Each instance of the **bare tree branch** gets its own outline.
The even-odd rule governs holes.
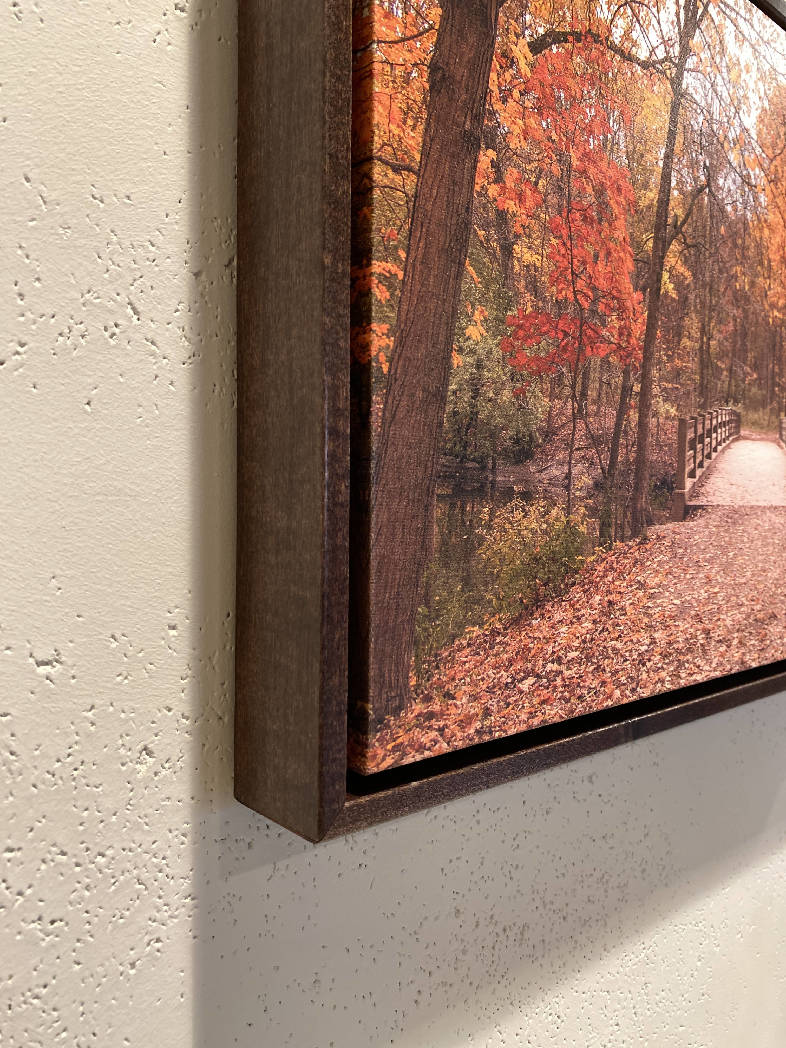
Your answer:
[[[578,30],[563,30],[551,29],[528,42],[528,48],[534,58],[552,48],[568,43],[589,40],[605,47],[619,57],[645,70],[663,71],[667,65],[673,64],[671,58],[645,58],[627,50],[601,34],[591,30],[582,31]]]

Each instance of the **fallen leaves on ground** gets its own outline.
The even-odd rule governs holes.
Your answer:
[[[711,507],[683,523],[654,527],[646,541],[621,544],[587,565],[567,594],[511,621],[494,623],[464,636],[444,651],[438,670],[403,713],[387,719],[365,747],[359,739],[350,740],[350,765],[365,773],[378,771],[767,663],[786,657],[786,508]]]

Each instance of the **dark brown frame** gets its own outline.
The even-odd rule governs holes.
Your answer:
[[[243,804],[312,841],[338,835],[458,797],[769,695],[786,687],[786,661],[499,740],[368,777],[347,776],[349,436],[348,408],[351,61],[350,0],[239,0],[238,241],[238,539],[235,746],[235,795]],[[786,29],[784,0],[758,0],[757,6]]]

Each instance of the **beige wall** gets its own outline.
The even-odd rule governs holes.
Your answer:
[[[231,662],[233,582],[233,183],[234,13],[231,1],[15,0],[4,5],[0,153],[3,177],[0,498],[0,721],[5,849],[0,879],[3,1043],[11,1048],[46,1046],[262,1048],[396,1048],[670,1046],[782,1046],[786,1041],[786,707],[781,696],[328,845],[308,846],[231,800]]]

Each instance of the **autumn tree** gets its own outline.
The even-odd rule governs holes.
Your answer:
[[[663,153],[656,206],[648,280],[647,316],[642,352],[638,415],[636,460],[631,512],[631,522],[634,532],[641,532],[652,521],[649,500],[650,466],[650,429],[655,369],[656,343],[658,335],[664,266],[669,243],[669,223],[673,167],[681,107],[683,103],[685,74],[696,33],[709,8],[709,0],[682,0],[678,13],[677,57],[669,81],[672,96]]]
[[[438,448],[446,402],[455,327],[472,218],[472,200],[500,0],[444,0],[429,73],[429,97],[396,324],[395,341],[374,465],[371,528],[371,591],[369,688],[377,718],[400,709],[407,701],[417,602],[423,573],[431,548],[431,518],[436,478]]]
[[[577,424],[581,417],[596,450],[601,471],[605,473],[607,462],[589,422],[584,384],[592,360],[613,356],[624,365],[638,360],[641,330],[640,317],[641,296],[633,290],[633,257],[626,225],[634,204],[627,171],[609,155],[608,144],[615,120],[627,121],[626,106],[607,86],[612,64],[609,53],[588,37],[564,50],[544,54],[536,63],[530,83],[534,111],[540,116],[543,153],[552,170],[559,199],[548,222],[548,308],[519,307],[517,314],[509,318],[510,336],[502,345],[515,369],[529,375],[563,372],[567,375],[571,406],[571,429],[568,448],[567,513],[572,512],[573,464]]]

